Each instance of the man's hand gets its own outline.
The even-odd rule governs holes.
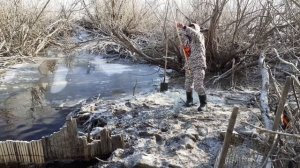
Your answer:
[[[183,28],[184,27],[183,24],[179,23],[177,23],[177,27],[179,28]]]

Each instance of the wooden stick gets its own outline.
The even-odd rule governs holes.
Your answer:
[[[114,161],[109,161],[103,160],[97,157],[94,158],[102,164],[107,164],[114,163]]]
[[[269,67],[268,69],[271,81],[274,87],[276,93],[278,97],[281,97],[280,90],[277,84],[275,83],[277,83],[276,80],[272,74],[272,73],[270,69]],[[292,123],[296,123],[294,122],[296,121],[294,116],[292,114],[289,107],[287,105],[285,108],[288,119],[289,117],[290,123],[290,124]],[[293,80],[291,83],[292,87],[294,86],[294,82],[298,82],[294,79],[297,79],[293,76],[291,76]],[[296,98],[297,105],[298,105],[298,101],[296,96],[295,99]],[[297,130],[297,127],[293,127],[296,128]],[[298,129],[297,131],[299,132]],[[293,95],[295,96],[297,95]]]
[[[300,107],[298,99],[295,88],[294,84],[295,86],[295,80],[293,80],[292,83],[293,94],[295,98],[298,110],[300,109]]]
[[[70,156],[68,155],[72,153],[70,153],[70,148],[69,150],[70,146],[69,143],[71,143],[71,139],[70,141],[67,137],[67,131],[65,126],[61,131],[63,137],[64,145],[64,149],[62,149],[63,151],[63,157],[64,159],[68,159],[71,158],[71,155]],[[79,154],[78,152],[77,154]]]
[[[4,153],[2,153],[4,160],[5,163],[7,164],[9,162],[9,158],[7,150],[5,141],[0,144],[1,145],[2,143],[2,152]]]
[[[164,32],[166,44],[166,53],[164,63],[165,63],[164,66],[164,76],[163,83],[165,83],[166,77],[167,62],[168,52],[168,36],[166,30],[166,23],[168,15],[169,5],[170,4],[169,0],[167,2],[166,10],[166,14],[164,22]]]
[[[41,162],[40,161],[41,164],[45,163],[45,159],[43,149],[42,140],[38,140],[39,150],[40,156],[40,160]]]
[[[166,76],[167,62],[168,52],[168,38],[166,38],[166,51],[165,60],[164,73],[164,79],[163,81],[165,84]]]
[[[11,146],[10,147],[13,153],[13,159],[16,163],[18,161],[17,158],[16,154],[17,156],[17,153],[14,146],[14,142],[13,141],[9,141]]]
[[[2,147],[3,142],[0,142],[0,163],[5,163],[5,160],[4,151]]]
[[[280,93],[279,89],[280,90],[277,84],[276,85],[276,80],[273,74],[272,73],[271,69],[268,67],[269,76],[271,76],[269,78],[271,79],[271,83],[273,84],[275,91],[278,97],[281,97]]]
[[[272,152],[274,149],[276,145],[279,141],[278,134],[276,134],[271,147],[268,153],[265,158],[261,167],[261,168],[265,168],[265,166],[267,163],[272,153]]]
[[[294,80],[296,85],[300,88],[300,83],[298,79],[294,76],[293,75],[291,76],[293,80]]]
[[[243,59],[237,63],[235,63],[235,65],[231,67],[232,68],[228,70],[216,78],[214,79],[213,84],[214,84],[219,81],[219,80],[224,78],[231,74],[232,74],[233,71],[237,71],[244,68],[245,67],[252,66],[257,64],[257,61],[253,62],[242,67],[241,66],[242,62],[243,64],[244,59]]]
[[[14,158],[14,154],[11,147],[11,142],[10,141],[6,141],[8,152],[10,158],[10,162],[14,162],[15,161]]]
[[[26,164],[30,163],[29,154],[28,156],[28,151],[26,143],[28,143],[26,141],[22,141],[21,143],[23,151],[25,164]]]
[[[298,90],[300,87],[300,83],[298,79],[294,76],[292,76],[293,82],[293,87],[294,95],[296,99],[298,109],[297,112],[298,112],[295,116],[295,118],[300,115],[299,110],[300,110],[300,106],[295,92],[294,84],[295,84],[299,87]]]
[[[235,73],[234,66],[235,68],[235,58],[233,58],[232,63],[232,70],[233,68],[232,73],[232,87],[234,91],[235,89],[235,83],[234,79]]]
[[[286,80],[285,85],[282,92],[280,101],[279,102],[278,109],[277,107],[276,115],[274,120],[273,131],[276,131],[277,130],[280,123],[281,115],[283,113],[285,102],[286,104],[286,101],[290,87],[291,83],[291,77],[287,77]]]
[[[173,17],[176,29],[176,33],[180,44],[180,48],[182,49],[185,59],[185,63],[189,62],[188,61],[188,59],[183,47],[183,45],[179,32],[177,25],[177,23],[173,10],[171,10],[172,12]],[[188,73],[191,73],[189,67],[187,67]],[[173,1],[174,3],[174,0]]]
[[[273,134],[278,134],[280,135],[293,137],[299,139],[300,139],[300,135],[294,134],[292,134],[281,132],[276,131],[268,130],[264,128],[259,127],[251,124],[247,122],[240,122],[248,125],[249,125],[255,128],[260,130],[261,132],[265,132]]]
[[[33,151],[35,163],[39,163],[37,155],[38,155],[37,150],[36,141],[32,141],[31,144],[32,142]]]
[[[238,113],[239,108],[238,107],[234,107],[230,118],[229,123],[225,137],[222,149],[221,150],[220,154],[217,159],[216,164],[214,167],[217,168],[222,168],[224,166],[226,157],[228,151],[229,145],[230,147],[231,138],[234,127]]]
[[[30,163],[35,163],[33,156],[32,146],[32,142],[31,144],[32,141],[29,141],[28,146],[28,148],[29,152],[28,150],[30,158]]]
[[[187,56],[183,48],[183,44],[181,39],[177,25],[177,23],[175,19],[174,17],[174,19],[176,26],[176,31],[180,44],[180,48],[182,49],[185,59],[186,63],[188,61]]]
[[[35,19],[32,23],[34,24],[30,25],[30,29],[31,28],[37,23],[37,21],[40,17],[48,5],[50,1],[51,0],[48,0],[45,4],[42,9],[39,13]]]

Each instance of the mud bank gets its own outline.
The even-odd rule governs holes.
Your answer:
[[[126,149],[118,149],[105,161],[101,161],[94,167],[197,167],[213,167],[214,162],[223,142],[220,133],[226,130],[228,122],[233,106],[239,106],[240,110],[235,128],[240,131],[256,131],[241,124],[242,121],[246,121],[255,125],[259,125],[260,123],[258,116],[260,112],[259,109],[254,107],[253,101],[255,92],[246,91],[242,92],[233,92],[209,90],[208,95],[208,105],[206,111],[202,112],[197,112],[197,106],[186,108],[182,107],[185,94],[184,90],[178,89],[174,89],[163,93],[158,92],[128,97],[117,100],[104,100],[99,99],[82,105],[81,110],[70,114],[69,117],[75,117],[81,126],[81,134],[88,135],[89,131],[92,139],[98,139],[100,130],[104,128],[110,129],[112,134],[122,134],[126,141]]]

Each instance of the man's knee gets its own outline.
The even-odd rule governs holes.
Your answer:
[[[196,85],[195,86],[195,91],[200,95],[205,95],[205,89],[203,85],[202,86]]]
[[[206,88],[203,88],[199,89],[197,93],[200,95],[205,95],[206,94],[205,89]]]

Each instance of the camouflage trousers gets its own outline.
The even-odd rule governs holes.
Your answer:
[[[193,87],[192,86],[194,82],[194,89],[198,94],[199,95],[205,95],[204,81],[205,75],[205,70],[202,68],[198,68],[200,69],[196,69],[186,70],[185,73],[185,89],[187,92],[191,92],[193,91]]]

